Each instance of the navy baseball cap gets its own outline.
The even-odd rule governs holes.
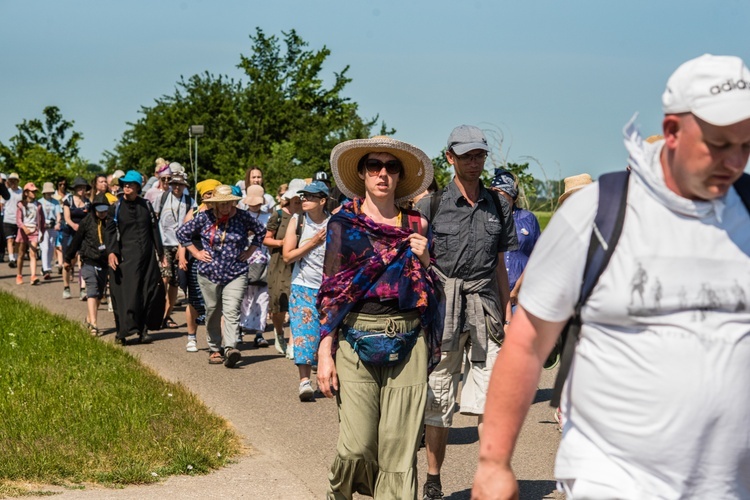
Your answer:
[[[328,198],[329,195],[329,191],[327,186],[321,181],[315,180],[300,190],[300,193],[320,195],[321,194]]]

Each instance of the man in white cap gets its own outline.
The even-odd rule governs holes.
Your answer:
[[[425,439],[428,468],[423,497],[428,500],[443,498],[440,474],[458,393],[459,381],[463,372],[460,412],[477,416],[480,436],[489,377],[502,342],[504,325],[510,318],[509,287],[504,252],[517,249],[517,238],[511,207],[506,200],[483,186],[481,176],[490,147],[483,132],[475,126],[461,125],[453,130],[448,139],[446,159],[454,167],[455,177],[444,189],[422,198],[415,207],[430,221],[435,245],[436,271],[443,282],[447,302],[441,349],[443,353],[440,362],[429,377],[428,396],[425,414]]]
[[[554,472],[568,499],[721,498],[750,499],[750,398],[746,397],[750,351],[750,216],[743,201],[750,197],[744,170],[750,154],[750,71],[738,57],[705,55],[682,64],[669,79],[663,97],[663,139],[652,144],[642,140],[632,122],[625,129],[630,170],[622,231],[611,258],[580,312],[582,324],[571,368],[562,391],[563,434]],[[510,464],[515,441],[535,393],[541,367],[577,304],[602,182],[582,188],[561,207],[541,237],[528,264],[519,303],[491,381],[473,498],[518,498],[517,485]],[[647,277],[643,303],[630,304],[630,283],[642,271]]]

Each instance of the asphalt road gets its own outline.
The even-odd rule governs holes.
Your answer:
[[[328,469],[334,457],[338,423],[335,401],[322,398],[310,403],[301,403],[297,398],[298,380],[296,367],[288,360],[277,354],[274,348],[252,349],[246,344],[241,347],[243,358],[237,369],[227,369],[221,365],[209,365],[204,329],[200,326],[198,334],[199,353],[185,352],[186,333],[184,311],[180,306],[173,317],[181,326],[177,329],[154,332],[155,342],[149,345],[131,345],[123,347],[165,379],[182,384],[202,399],[208,407],[228,420],[244,438],[248,451],[229,466],[205,476],[174,476],[152,485],[112,489],[88,484],[81,488],[43,487],[44,491],[59,492],[55,497],[61,500],[96,499],[190,499],[207,498],[320,499],[325,497]],[[544,372],[536,400],[530,411],[520,438],[514,464],[523,499],[565,498],[555,490],[553,463],[560,436],[553,419],[553,411],[548,404],[554,379],[554,372]],[[446,499],[455,500],[469,499],[478,453],[478,437],[475,418],[457,415],[450,433],[445,465],[441,474]],[[3,262],[0,266],[0,290],[6,291],[74,320],[84,322],[86,313],[85,303],[76,299],[62,300],[62,279],[55,274],[53,280],[33,287],[28,284],[28,266],[24,285],[15,285],[15,271]],[[113,316],[102,306],[99,312],[99,326],[106,332],[101,341],[114,342]],[[418,457],[420,488],[426,472],[425,450],[420,450]],[[78,289],[74,282],[72,289],[73,297],[77,297]]]

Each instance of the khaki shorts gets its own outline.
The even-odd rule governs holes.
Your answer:
[[[467,358],[464,364],[464,353],[468,354],[470,350],[470,337],[469,332],[463,332],[459,339],[459,347],[457,351],[443,352],[439,363],[428,379],[428,396],[425,417],[425,424],[437,427],[446,428],[451,427],[463,364],[463,382],[460,397],[460,413],[470,415],[483,415],[490,376],[500,349],[497,343],[489,339],[486,361],[482,363],[473,363]]]

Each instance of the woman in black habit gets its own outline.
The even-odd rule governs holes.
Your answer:
[[[143,177],[137,172],[132,170],[119,180],[123,193],[122,198],[111,207],[106,229],[106,241],[108,257],[110,284],[117,329],[115,342],[125,346],[127,336],[138,334],[141,343],[150,343],[152,339],[147,329],[160,329],[165,303],[165,293],[159,270],[159,263],[163,254],[163,248],[155,215],[149,203],[139,196]]]

